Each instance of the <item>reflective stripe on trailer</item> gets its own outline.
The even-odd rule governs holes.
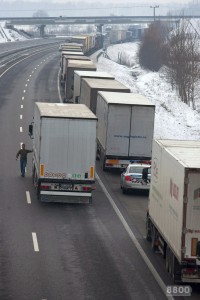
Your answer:
[[[91,193],[87,193],[75,192],[65,192],[49,191],[40,191],[40,194],[45,195],[56,195],[60,196],[58,195],[62,196],[60,195],[76,196],[87,197],[91,197],[92,195]]]

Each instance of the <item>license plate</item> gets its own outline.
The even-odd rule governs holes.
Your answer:
[[[72,184],[63,184],[60,186],[60,190],[72,190]]]

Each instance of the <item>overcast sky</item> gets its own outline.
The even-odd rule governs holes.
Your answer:
[[[105,2],[105,0],[0,0],[0,4],[2,2],[25,2],[23,3],[32,2],[40,2],[40,4],[50,2],[59,2],[63,3],[72,2],[87,2],[96,4],[98,6],[99,3],[113,3],[124,5],[124,3],[128,3],[134,6],[138,5],[142,5],[146,4],[151,5],[160,5],[169,4],[180,3],[180,4],[192,2],[198,2],[198,0],[190,0],[192,1],[184,0],[160,0],[154,1],[150,0],[138,1],[134,1],[134,2],[129,0],[125,1],[119,0],[108,0]]]

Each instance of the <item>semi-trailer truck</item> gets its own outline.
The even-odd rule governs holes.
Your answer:
[[[200,283],[200,141],[155,140],[153,144],[151,182],[149,198],[149,204],[147,213],[146,226],[147,232],[146,234],[147,240],[151,241],[151,248],[162,254],[165,259],[166,268],[176,283]]]
[[[83,203],[87,203],[91,201],[92,197],[92,192],[95,180],[96,140],[96,128],[97,118],[85,105],[77,104],[45,103],[35,102],[34,121],[29,130],[30,134],[33,138],[33,181],[37,191],[37,196],[41,201],[52,202]]]
[[[109,92],[98,92],[97,103],[97,108],[96,115],[98,119],[97,130],[97,158],[100,160],[103,170],[115,168],[122,169],[126,168],[128,164],[134,161],[142,161],[151,160],[152,152],[152,145],[154,129],[155,105],[150,102],[145,96],[131,93]]]

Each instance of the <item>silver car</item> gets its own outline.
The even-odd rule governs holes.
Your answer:
[[[125,170],[121,175],[121,188],[123,192],[124,193],[125,193],[130,190],[149,190],[150,186],[151,176],[151,166],[150,164],[138,163],[131,163],[133,164],[129,164]]]

